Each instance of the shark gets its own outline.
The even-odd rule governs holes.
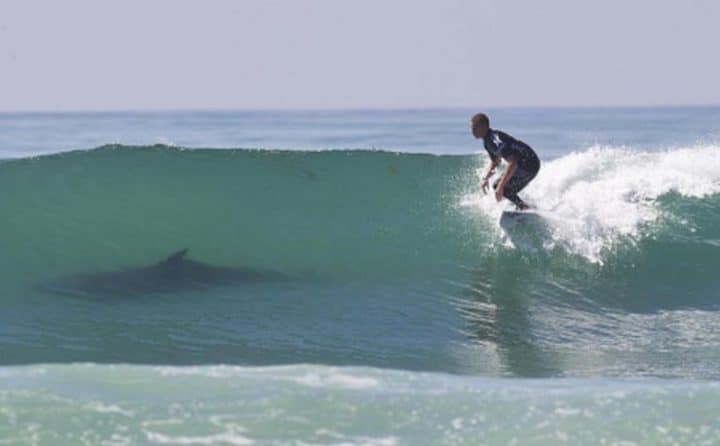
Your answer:
[[[286,281],[289,277],[277,271],[248,268],[216,266],[188,258],[188,248],[184,248],[155,263],[144,266],[123,269],[116,271],[78,274],[64,277],[42,285],[40,289],[58,294],[89,296],[124,296],[128,297],[146,295],[174,293],[189,290],[195,290],[249,283]]]

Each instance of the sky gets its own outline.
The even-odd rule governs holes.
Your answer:
[[[720,1],[711,0],[542,0],[355,0],[126,0],[122,1],[72,0],[0,0],[0,111],[36,111],[208,109],[319,109],[459,107],[689,105],[720,104]]]

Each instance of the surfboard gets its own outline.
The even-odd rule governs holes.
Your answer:
[[[503,211],[500,218],[500,223],[503,227],[503,222],[514,223],[522,223],[537,222],[542,221],[543,215],[538,211],[534,209],[527,210],[509,210]]]
[[[540,211],[536,209],[526,209],[524,210],[505,210],[503,211],[503,215],[507,215],[511,217],[521,217],[527,215],[539,215]]]
[[[503,211],[501,215],[498,223],[504,235],[505,239],[515,246],[531,250],[536,250],[543,249],[544,242],[551,238],[551,234],[550,223],[541,212],[533,209],[524,211],[514,210]]]

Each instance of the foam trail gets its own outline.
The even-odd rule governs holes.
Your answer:
[[[644,227],[659,222],[662,213],[657,200],[672,191],[686,197],[703,198],[720,192],[720,147],[711,145],[673,149],[660,152],[645,152],[622,148],[594,146],[584,151],[571,153],[555,160],[544,163],[538,176],[522,194],[532,202],[548,217],[547,222],[551,230],[551,238],[546,241],[546,248],[561,246],[596,263],[603,263],[605,252],[621,239],[638,240]],[[463,204],[477,206],[484,214],[496,219],[507,205],[497,206],[490,196],[467,196]]]

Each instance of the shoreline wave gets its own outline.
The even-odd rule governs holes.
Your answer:
[[[112,439],[113,443],[251,444],[271,442],[299,441],[317,444],[355,444],[378,445],[417,444],[419,438],[434,444],[458,444],[528,442],[535,444],[622,442],[653,444],[671,441],[686,444],[712,443],[720,437],[720,419],[714,408],[720,395],[720,383],[677,380],[548,379],[538,380],[472,377],[387,370],[300,365],[258,368],[214,366],[187,368],[163,368],[143,366],[76,364],[72,365],[37,365],[19,368],[0,368],[2,405],[0,430],[7,441],[40,441],[60,436],[69,443],[78,440],[97,442]]]

